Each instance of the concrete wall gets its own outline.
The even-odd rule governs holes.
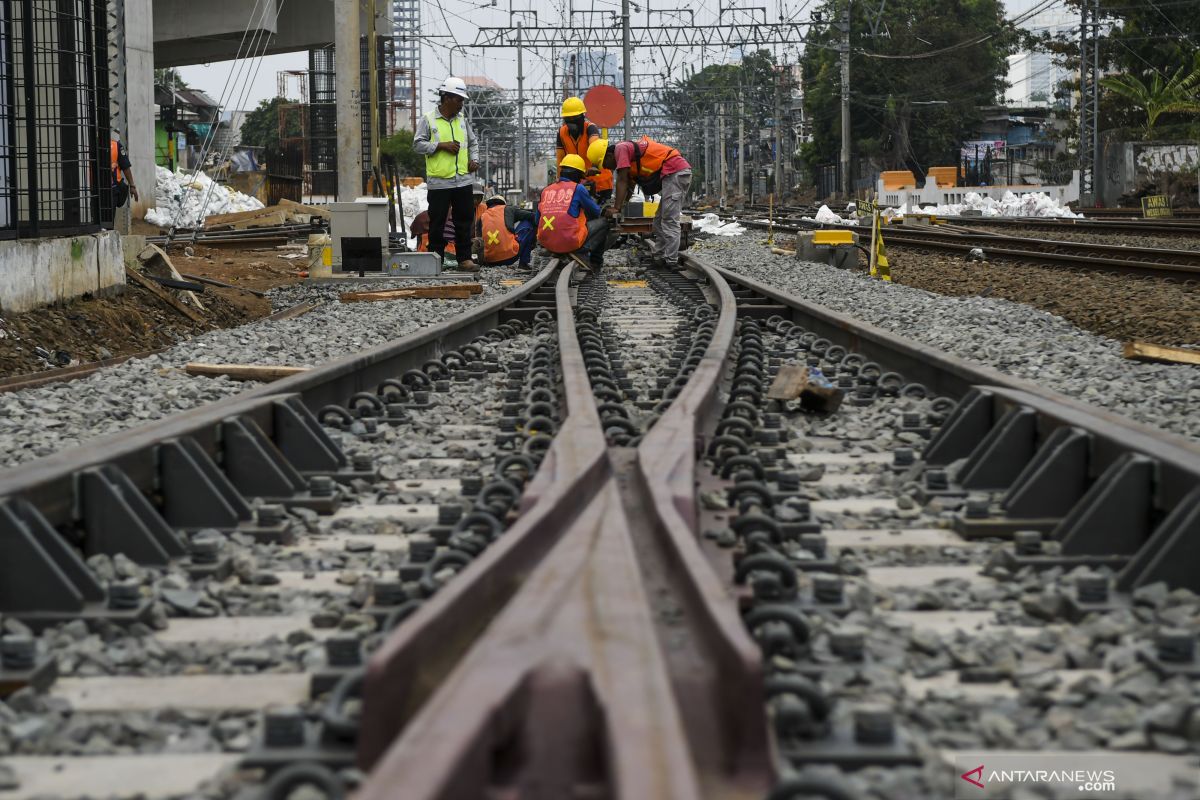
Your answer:
[[[1200,168],[1200,146],[1195,143],[1166,143],[1106,141],[1103,145],[1101,173],[1097,182],[1098,200],[1107,206],[1115,206],[1121,203],[1121,198],[1140,194],[1153,189],[1153,193],[1179,194],[1172,191],[1172,187],[1194,187],[1198,179],[1197,173]],[[1194,204],[1197,198],[1194,191],[1189,189],[1186,195],[1175,197],[1175,201]]]
[[[124,253],[120,235],[113,231],[91,235],[10,241],[0,241],[0,313],[17,313],[81,296],[86,293],[105,293],[125,284]]]

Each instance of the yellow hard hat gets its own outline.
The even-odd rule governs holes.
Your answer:
[[[597,139],[589,144],[587,152],[588,160],[597,167],[601,167],[609,144],[607,139]]]
[[[586,108],[582,99],[578,97],[569,97],[563,103],[561,109],[561,117],[568,118],[586,114]]]
[[[576,154],[567,154],[560,163],[560,168],[572,168],[582,172],[586,172],[586,166],[583,158]]]

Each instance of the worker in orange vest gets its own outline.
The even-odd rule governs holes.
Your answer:
[[[538,205],[537,228],[537,241],[552,253],[565,255],[579,251],[587,252],[591,269],[599,269],[603,263],[603,255],[609,227],[600,207],[581,183],[585,172],[585,162],[579,155],[567,154],[560,165],[560,177],[557,182],[543,189]]]
[[[561,109],[563,123],[558,132],[556,144],[556,162],[560,167],[565,156],[571,154],[577,155],[586,161],[588,148],[594,142],[600,139],[601,133],[599,127],[586,119],[586,107],[582,99],[575,97],[569,97],[563,103]],[[611,198],[613,190],[613,175],[611,169],[601,169],[593,166],[587,169],[584,182],[598,202],[602,204]]]
[[[110,142],[110,159],[112,174],[113,208],[118,208],[124,205],[131,196],[136,203],[140,198],[133,176],[131,163],[126,149],[120,141],[119,133],[112,131]]]
[[[526,269],[530,265],[533,247],[536,240],[535,228],[536,214],[532,211],[507,205],[502,196],[496,195],[486,200],[486,207],[479,224],[482,241],[483,263],[488,266],[505,266],[519,261],[519,266]]]
[[[621,141],[612,146],[608,140],[598,140],[589,146],[588,157],[594,165],[616,170],[616,177],[613,204],[606,209],[605,214],[618,217],[631,196],[635,183],[647,199],[653,195],[661,195],[660,204],[652,225],[654,237],[651,243],[651,252],[656,265],[674,268],[677,264],[680,241],[682,207],[692,176],[691,165],[676,149],[643,136],[639,142]]]

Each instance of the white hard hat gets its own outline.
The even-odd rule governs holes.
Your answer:
[[[451,76],[446,78],[442,84],[438,87],[437,91],[439,94],[448,93],[467,98],[468,94],[466,84],[461,78]]]

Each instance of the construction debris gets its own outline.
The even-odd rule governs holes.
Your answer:
[[[183,276],[175,267],[169,256],[159,247],[153,244],[147,244],[138,254],[137,259],[143,272],[148,275],[156,278],[183,283]],[[182,291],[181,295],[185,301],[200,311],[206,310],[193,291]]]
[[[309,371],[311,367],[240,364],[219,364],[196,362],[188,362],[183,369],[191,375],[214,377],[227,377],[234,380],[265,382],[271,382],[297,374]]]
[[[802,408],[810,411],[835,412],[842,402],[844,392],[833,385],[819,370],[812,371],[804,366],[786,364],[781,366],[767,393],[767,399],[784,401],[799,399]]]
[[[126,268],[127,279],[136,283],[149,291],[179,313],[190,320],[202,325],[207,322],[203,316],[187,306],[168,291],[160,286],[154,281],[134,269]]]
[[[1200,365],[1200,350],[1160,345],[1137,341],[1132,341],[1124,343],[1123,356],[1127,359],[1151,362],[1174,364]]]
[[[189,228],[202,226],[206,218],[215,215],[257,210],[263,208],[263,204],[255,198],[215,182],[202,172],[197,172],[195,176],[182,172],[174,172],[162,167],[156,167],[155,207],[146,212],[145,219],[151,224],[166,228],[172,227]]]
[[[409,287],[399,289],[341,293],[340,298],[342,303],[367,302],[406,299],[469,299],[472,295],[482,293],[482,284],[474,283],[451,284]]]

